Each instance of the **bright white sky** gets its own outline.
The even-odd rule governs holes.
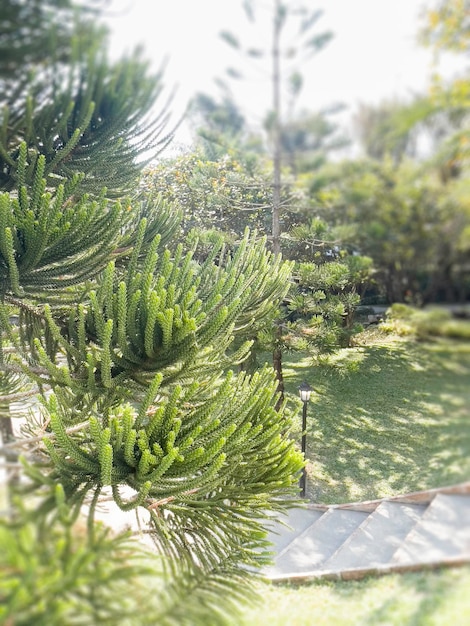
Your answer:
[[[314,10],[320,8],[325,12],[318,22],[314,34],[330,29],[335,37],[324,50],[302,67],[305,82],[300,105],[313,111],[336,102],[342,102],[348,106],[349,118],[360,102],[371,104],[396,97],[405,98],[428,87],[432,68],[431,52],[416,44],[420,11],[435,4],[434,0],[304,0],[303,4]],[[166,85],[179,87],[174,107],[177,113],[183,110],[189,98],[198,91],[215,94],[214,77],[222,76],[228,64],[243,69],[242,60],[219,37],[220,30],[231,30],[241,40],[250,38],[253,28],[247,20],[240,0],[110,0],[108,23],[112,30],[111,51],[118,54],[140,43],[156,68],[167,57]],[[269,107],[271,90],[268,73],[264,81],[261,76],[250,82],[240,84],[236,95],[253,119],[261,118]],[[258,45],[269,46],[268,30],[265,38],[259,36],[260,24],[257,20]],[[447,74],[457,66],[450,59],[443,69]],[[187,135],[183,127],[177,140],[185,142]],[[270,0],[262,0],[262,4],[269,5]]]

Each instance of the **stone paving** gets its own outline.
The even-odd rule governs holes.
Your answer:
[[[406,571],[448,565],[458,565],[470,562],[470,482],[459,485],[409,494],[388,499],[331,506],[307,504],[300,508],[291,509],[281,525],[278,520],[270,524],[269,537],[273,544],[275,555],[273,564],[263,572],[272,581],[304,580],[320,578],[356,579],[371,574],[380,574],[395,571]]]

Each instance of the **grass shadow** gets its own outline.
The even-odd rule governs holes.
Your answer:
[[[309,481],[307,494],[313,501],[331,503],[375,498],[455,483],[470,479],[470,344],[455,343],[447,340],[433,343],[393,342],[383,345],[374,345],[343,351],[322,367],[307,367],[305,358],[288,361],[286,369],[286,388],[292,397],[296,397],[298,385],[305,379],[319,392],[312,397],[308,408],[307,451]],[[299,401],[299,431],[293,435],[300,438],[300,406]]]

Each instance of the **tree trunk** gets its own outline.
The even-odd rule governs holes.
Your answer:
[[[281,80],[280,63],[280,35],[282,27],[281,8],[280,0],[275,0],[275,10],[273,34],[272,61],[273,113],[273,164],[272,227],[272,245],[273,253],[277,256],[281,254],[280,237],[280,216],[281,194],[281,111],[280,84]],[[284,383],[282,367],[281,326],[279,321],[275,329],[275,347],[273,351],[273,366],[278,383],[279,398],[276,404],[276,410],[280,409],[284,401]]]
[[[281,193],[281,122],[280,117],[281,113],[280,98],[280,34],[282,26],[280,14],[281,9],[280,0],[276,0],[275,7],[275,11],[273,37],[272,60],[273,113],[273,191],[272,200],[273,204],[272,211],[272,247],[275,255],[280,254],[280,215]]]
[[[284,401],[284,393],[285,389],[283,376],[282,361],[282,351],[279,346],[274,349],[273,354],[273,366],[276,376],[278,383],[277,389],[279,396],[275,406],[276,410],[280,410],[281,407]],[[276,333],[281,333],[280,328],[276,329]]]
[[[0,511],[5,509],[11,513],[13,510],[13,495],[14,487],[19,484],[19,477],[18,470],[8,466],[5,470],[5,481],[3,491],[0,484]],[[0,447],[15,440],[12,419],[9,413],[9,405],[2,405],[0,408]],[[2,468],[3,463],[16,463],[18,460],[18,453],[13,449],[6,451],[2,451],[0,461],[0,470]]]

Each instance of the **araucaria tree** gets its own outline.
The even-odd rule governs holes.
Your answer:
[[[309,346],[320,352],[349,344],[351,336],[361,328],[353,322],[353,313],[360,299],[356,292],[356,287],[369,278],[369,259],[364,259],[360,272],[355,271],[355,262],[346,260],[348,252],[338,237],[329,232],[327,224],[318,219],[317,208],[310,200],[310,192],[304,181],[325,162],[328,153],[345,144],[328,118],[335,108],[319,113],[297,112],[303,81],[302,71],[309,59],[323,49],[332,36],[328,31],[316,31],[322,12],[301,0],[260,2],[256,0],[246,0],[242,4],[248,19],[256,30],[250,34],[245,28],[240,38],[236,32],[224,30],[220,33],[223,41],[242,57],[248,71],[256,70],[254,83],[260,96],[271,92],[269,109],[264,117],[262,140],[259,125],[254,136],[248,119],[246,124],[234,101],[228,81],[219,80],[223,98],[219,106],[212,98],[201,95],[193,102],[196,123],[206,122],[199,131],[203,153],[226,164],[235,154],[239,163],[239,170],[223,176],[223,184],[214,183],[214,187],[231,187],[244,204],[238,212],[240,221],[254,219],[265,228],[271,250],[297,262],[295,269],[295,283],[276,319],[258,335],[259,344],[272,350],[273,367],[276,373],[281,401],[284,393],[283,353],[287,347]],[[187,192],[195,196],[218,176],[216,167],[194,168],[187,177],[176,163],[176,172],[188,181]],[[227,211],[221,220],[216,212],[212,211],[214,227],[233,230],[233,213],[237,205],[233,202],[230,217]],[[228,67],[226,77],[237,80],[244,78],[238,67]],[[157,171],[156,183],[166,175],[164,167]],[[269,76],[265,84],[260,81],[261,76]],[[228,132],[222,133],[221,119]],[[259,151],[254,156],[253,147]]]
[[[165,142],[165,110],[153,121],[147,121],[150,107],[162,88],[161,76],[150,76],[144,63],[134,56],[114,64],[105,60],[102,31],[93,26],[85,3],[51,1],[26,3],[1,0],[2,32],[17,32],[21,42],[9,64],[0,64],[0,91],[3,106],[0,121],[0,233],[1,419],[10,424],[9,403],[34,395],[37,409],[10,428],[0,450],[18,479],[7,486],[8,507],[0,523],[0,622],[16,624],[224,624],[239,602],[252,594],[254,571],[268,559],[264,522],[272,513],[284,509],[295,495],[302,458],[286,435],[289,420],[275,409],[277,385],[269,368],[250,376],[232,370],[250,351],[250,343],[234,342],[254,320],[267,318],[285,295],[291,267],[267,251],[265,242],[247,232],[235,253],[216,240],[201,264],[197,239],[178,244],[178,223],[173,210],[158,199],[137,207],[123,193],[131,193],[145,152]],[[101,496],[111,497],[122,510],[146,512],[146,531],[156,547],[150,553],[129,539],[110,534],[95,521]],[[69,31],[61,26],[70,9],[77,17]]]

